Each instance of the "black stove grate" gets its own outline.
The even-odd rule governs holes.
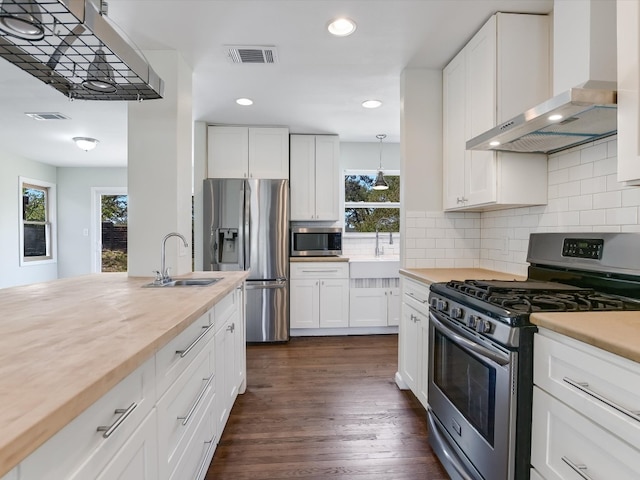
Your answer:
[[[451,281],[446,284],[448,288],[490,304],[518,314],[527,314],[535,312],[596,311],[640,310],[640,302],[633,300],[598,292],[592,289],[575,287],[551,282],[527,281],[497,282],[485,281],[467,280],[465,281]]]

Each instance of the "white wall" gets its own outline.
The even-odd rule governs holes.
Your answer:
[[[58,168],[58,236],[60,243],[58,249],[58,276],[62,278],[88,274],[92,272],[92,235],[84,235],[85,228],[90,234],[93,227],[92,220],[92,187],[127,187],[127,168]]]
[[[57,279],[58,263],[26,265],[21,267],[19,262],[20,256],[19,238],[20,216],[20,204],[21,198],[19,180],[20,176],[56,184],[57,180],[56,168],[52,166],[0,152],[0,288],[11,286],[27,284]],[[58,188],[58,200],[61,194]]]

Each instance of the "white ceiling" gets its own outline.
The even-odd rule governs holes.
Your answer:
[[[109,18],[143,50],[178,50],[193,70],[193,120],[215,123],[289,126],[291,133],[336,133],[346,142],[375,142],[377,133],[387,133],[387,142],[398,142],[400,138],[400,75],[404,68],[442,68],[460,49],[490,15],[497,11],[548,13],[554,8],[552,0],[109,0]],[[126,166],[126,102],[69,101],[62,95],[4,60],[0,60],[0,149],[31,159],[58,166]],[[222,45],[274,45],[280,62],[273,65],[230,64],[226,59]],[[339,16],[347,16],[356,21],[357,29],[353,35],[342,38],[332,37],[326,30],[327,21]],[[34,111],[63,113],[72,119],[62,121],[35,121],[23,114]],[[70,141],[73,136],[95,137],[101,142],[92,152],[82,152]],[[382,108],[371,110],[361,108],[361,101],[373,98],[383,101]],[[240,107],[233,101],[239,97],[251,97],[255,103],[250,107]]]

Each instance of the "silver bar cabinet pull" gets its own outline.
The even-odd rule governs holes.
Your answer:
[[[134,401],[127,409],[116,409],[113,413],[121,415],[112,425],[108,426],[98,426],[97,429],[98,432],[103,432],[103,438],[109,438],[115,431],[137,407],[137,405]]]
[[[201,478],[204,470],[208,467],[208,463],[207,460],[211,451],[211,449],[215,446],[214,441],[215,437],[210,440],[204,442],[204,445],[209,445],[205,453],[204,458],[202,463],[195,478]]]
[[[182,420],[182,425],[185,426],[189,421],[191,417],[194,413],[205,394],[213,379],[215,375],[212,375],[209,377],[202,380],[207,382],[204,387],[196,399],[194,403],[189,411],[186,416],[181,416],[177,417],[178,420]]]
[[[589,388],[589,384],[586,382],[578,382],[571,379],[565,376],[563,379],[564,382],[585,393],[605,404],[614,409],[628,416],[638,422],[640,422],[640,416],[638,412],[634,412],[597,393]]]
[[[204,330],[186,349],[182,350],[176,350],[176,354],[180,355],[181,358],[184,358],[196,345],[200,340],[206,336],[209,331],[213,328],[215,324],[211,323],[210,325],[201,327],[206,330]]]
[[[578,465],[574,463],[566,457],[565,456],[561,457],[561,458],[564,463],[565,463],[573,470],[582,478],[586,480],[593,480],[593,478],[586,473],[587,467],[584,465]]]

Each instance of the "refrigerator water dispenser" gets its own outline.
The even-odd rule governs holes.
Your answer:
[[[221,228],[217,230],[217,238],[218,252],[217,259],[218,263],[223,264],[227,263],[236,264],[239,262],[238,251],[239,253],[238,244],[238,228]]]

